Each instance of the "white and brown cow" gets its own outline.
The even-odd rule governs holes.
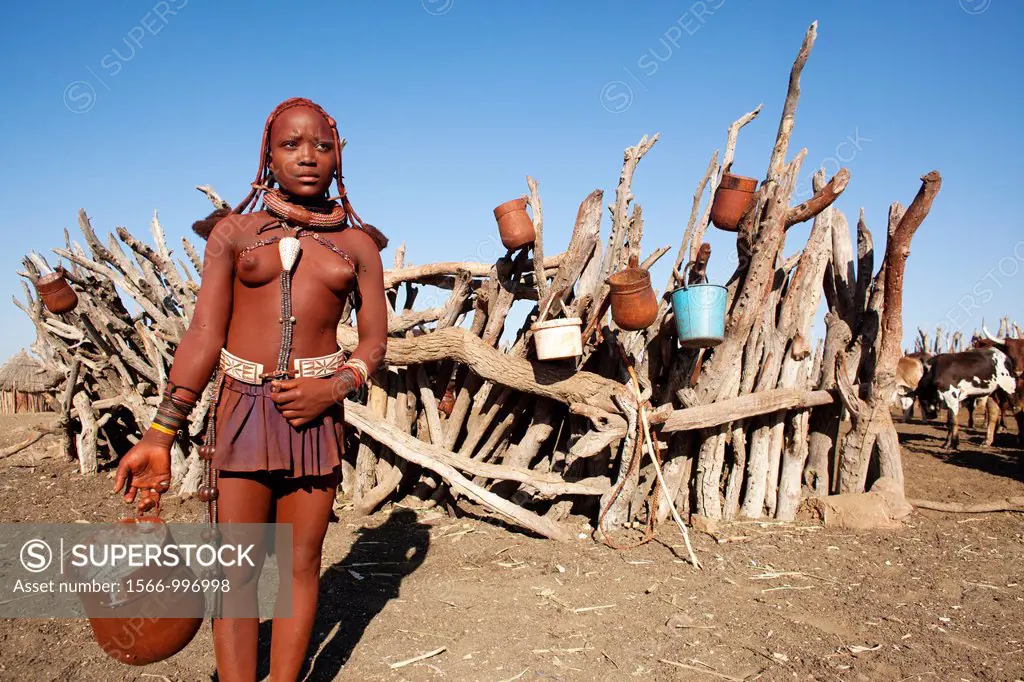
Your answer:
[[[996,348],[1008,356],[1013,366],[1013,371],[1019,382],[1024,376],[1024,339],[1006,338],[998,338],[991,334],[987,328],[983,326],[983,332],[986,338],[976,336],[972,338],[971,348]],[[1020,422],[1024,405],[1021,395],[1021,388],[1019,384],[1016,393],[1007,400],[1005,396],[992,395],[986,401],[986,420],[995,414],[1006,427],[1005,410],[1009,407]],[[973,414],[975,407],[976,399],[973,399],[966,405],[970,411],[969,427],[973,428]],[[1019,434],[1022,443],[1024,443],[1024,433]]]
[[[1024,339],[1007,338],[1000,338],[996,337],[989,332],[987,328],[983,327],[983,332],[989,340],[980,339],[976,339],[973,345],[976,347],[994,347],[1006,354],[1010,359],[1013,365],[1014,375],[1018,377],[1024,376]]]
[[[958,448],[959,432],[957,417],[961,405],[967,398],[989,396],[1000,390],[1008,397],[1015,393],[1016,385],[1013,362],[999,348],[984,348],[955,353],[936,355],[927,362],[925,372],[917,388],[916,395],[926,417],[933,420],[938,414],[939,407],[944,405],[949,411],[949,427],[944,447],[948,449]],[[997,420],[991,420],[986,435],[985,445],[991,445]]]

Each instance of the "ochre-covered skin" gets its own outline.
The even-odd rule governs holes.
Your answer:
[[[280,346],[280,261],[276,243],[241,252],[256,241],[286,234],[265,211],[227,217],[215,226],[208,243],[201,289],[191,325],[176,354],[169,381],[188,386],[204,386],[217,364],[221,347],[246,360],[262,363],[267,372],[275,367]],[[373,240],[359,229],[349,228],[336,232],[318,232],[350,257],[352,264],[311,238],[301,238],[302,249],[292,277],[292,311],[296,319],[291,358],[318,357],[337,351],[336,331],[346,299],[358,283],[360,305],[355,314],[361,342],[349,357],[362,359],[372,371],[378,366],[386,346],[387,321],[380,255]],[[324,387],[326,382],[316,379],[296,379],[279,382],[286,397],[293,387]],[[308,421],[324,410],[302,413]],[[325,394],[328,404],[333,400],[330,389]],[[258,228],[272,226],[257,235]]]
[[[246,213],[258,194],[252,193],[232,213],[218,219],[208,234],[200,289],[190,326],[176,350],[168,384],[201,391],[216,371],[222,347],[244,360],[262,363],[266,374],[276,370],[281,343],[281,262],[277,243],[247,249],[258,242],[293,233],[264,210]],[[340,201],[349,219],[342,227],[314,230],[328,245],[321,244],[312,235],[300,237],[301,251],[291,276],[293,332],[289,371],[295,358],[321,357],[337,351],[336,331],[347,298],[355,292],[359,343],[348,359],[364,361],[371,375],[379,368],[386,350],[387,312],[380,252],[387,240],[374,228],[359,221],[346,197]],[[292,576],[292,617],[274,619],[271,653],[271,679],[295,679],[305,658],[316,610],[323,541],[333,505],[339,471],[327,475],[290,477],[280,471],[220,472],[216,519],[220,523],[292,523],[293,537],[290,572]],[[337,131],[323,109],[305,100],[287,100],[270,115],[255,188],[275,185],[290,203],[315,211],[329,211],[328,192],[335,181],[343,197]],[[114,489],[142,511],[152,507],[169,485],[171,436],[151,427],[119,463]],[[299,430],[323,414],[357,385],[353,373],[345,371],[332,378],[290,378],[273,380],[271,398],[291,427]],[[256,678],[258,619],[227,618],[214,621],[214,641],[220,680]],[[210,218],[196,233],[205,236]]]
[[[246,360],[262,363],[267,371],[274,370],[280,346],[280,258],[275,244],[247,250],[253,243],[287,233],[266,210],[242,214],[233,212],[217,222],[209,236],[204,255],[201,287],[191,323],[176,351],[169,378],[172,384],[202,390],[218,364],[221,347]],[[295,323],[291,358],[316,357],[337,351],[336,330],[346,297],[358,286],[356,319],[360,342],[349,358],[363,360],[372,374],[379,366],[386,349],[387,317],[379,245],[366,230],[351,227],[317,232],[350,257],[348,261],[311,238],[301,238],[302,250],[292,275],[292,304]],[[311,107],[293,106],[274,117],[267,141],[267,166],[279,188],[291,202],[315,210],[325,205],[328,191],[336,177],[338,155],[331,126],[324,116]],[[138,500],[140,510],[150,509],[169,485],[171,436],[151,429],[122,460],[115,483],[115,491],[129,484],[124,497],[129,503]],[[287,379],[275,382],[275,402],[292,425],[298,428],[316,418],[348,391],[352,376],[344,372],[336,382],[307,378]]]

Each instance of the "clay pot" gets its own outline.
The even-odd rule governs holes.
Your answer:
[[[439,412],[443,413],[446,417],[450,417],[456,401],[456,397],[454,392],[455,384],[454,382],[450,382],[440,401],[438,406]]]
[[[494,209],[494,215],[497,222],[503,245],[510,250],[515,250],[532,243],[537,238],[533,222],[526,209],[526,200],[521,198],[503,203]]]
[[[757,179],[724,173],[715,194],[711,209],[710,218],[714,225],[720,229],[733,232],[737,231],[741,218],[753,205],[755,192],[757,187]]]
[[[634,331],[648,328],[656,320],[658,309],[658,301],[652,286],[649,272],[638,265],[636,256],[631,256],[628,267],[610,276],[607,281],[610,287],[610,299],[612,315],[615,324],[623,330]]]
[[[93,579],[118,584],[116,592],[81,592],[80,596],[96,641],[107,655],[124,664],[140,666],[164,660],[179,652],[192,641],[202,625],[203,617],[161,617],[161,613],[176,612],[205,613],[205,597],[202,591],[131,591],[128,585],[151,582],[171,586],[174,579],[196,581],[196,575],[186,566],[142,566],[123,570],[116,576],[95,577],[83,573],[78,576],[81,581]],[[149,535],[144,542],[149,545],[158,542],[164,547],[173,542],[170,532],[158,516],[121,519],[125,525],[137,524],[137,530],[128,534],[138,542],[137,531]],[[146,529],[142,524],[153,524]]]
[[[72,311],[77,305],[79,299],[65,277],[65,270],[59,267],[54,272],[45,275],[35,280],[34,284],[38,294],[42,300],[45,307],[51,312],[57,314],[62,314]]]

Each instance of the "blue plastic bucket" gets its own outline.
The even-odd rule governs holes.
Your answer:
[[[684,286],[672,291],[672,302],[676,327],[681,347],[689,348],[710,347],[720,344],[724,339],[725,317],[727,294],[726,286],[704,283]]]

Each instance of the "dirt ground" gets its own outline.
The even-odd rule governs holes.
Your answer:
[[[723,544],[702,533],[691,533],[705,569],[699,572],[685,562],[680,535],[669,523],[661,527],[654,543],[620,553],[586,536],[569,546],[527,537],[481,517],[452,518],[438,511],[418,512],[398,507],[364,518],[343,507],[326,540],[320,610],[309,680],[755,680],[1024,680],[1024,528],[1021,514],[1005,513],[958,515],[916,510],[899,530],[882,532],[835,531],[807,525],[748,522],[728,526]],[[0,621],[0,680],[210,680],[215,663],[208,622],[185,650],[167,661],[136,669],[110,660],[94,642],[86,620]],[[941,453],[942,430],[919,421],[901,426],[908,497],[969,503],[1024,494],[1014,432],[998,435],[995,448],[982,452],[980,430],[965,431],[958,454]],[[0,522],[107,522],[127,513],[122,501],[109,493],[109,477],[82,479],[75,465],[57,457],[54,439],[49,438],[0,462]],[[0,417],[0,448],[23,440],[35,417]],[[200,503],[170,499],[162,516],[173,523],[200,519]],[[435,655],[397,668],[391,666],[433,651]],[[270,623],[263,623],[261,640],[267,645]]]

